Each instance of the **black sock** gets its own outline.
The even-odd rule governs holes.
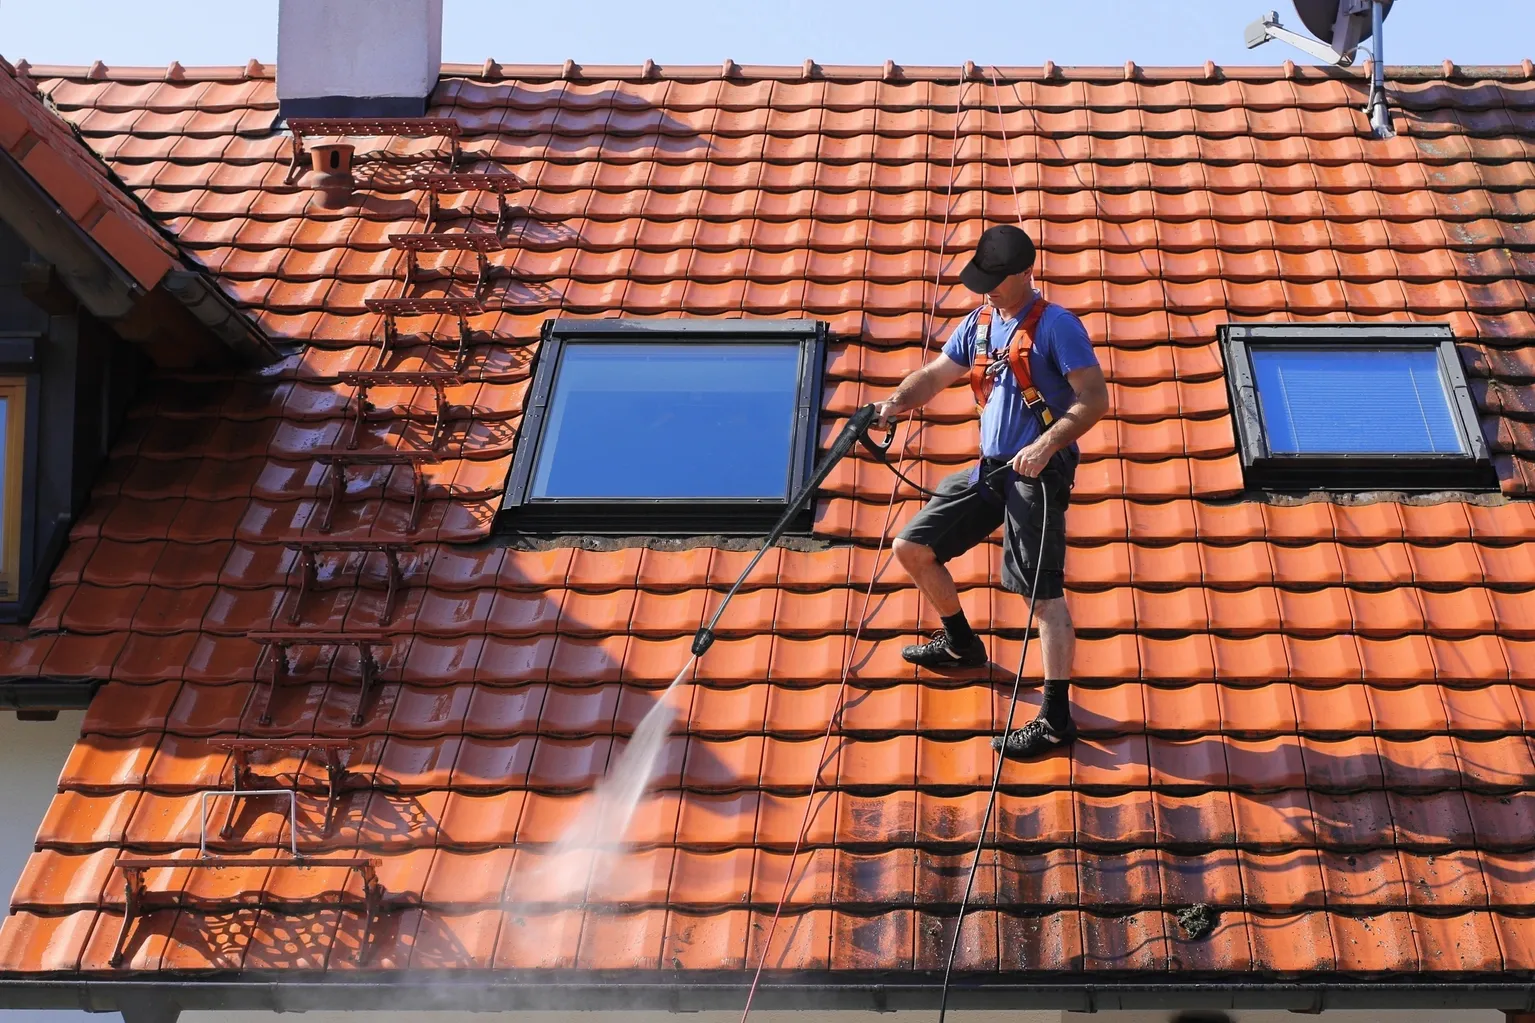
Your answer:
[[[965,650],[974,644],[976,638],[963,610],[961,609],[950,616],[941,616],[941,622],[953,648],[957,650]]]
[[[1069,680],[1046,680],[1044,684],[1043,701],[1039,716],[1045,719],[1052,728],[1059,730],[1064,728],[1069,718]]]

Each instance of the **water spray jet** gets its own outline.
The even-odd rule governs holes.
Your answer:
[[[536,881],[540,896],[576,894],[578,887],[584,902],[588,888],[598,880],[599,858],[618,854],[641,799],[653,780],[678,709],[671,697],[700,658],[712,647],[716,628],[730,602],[764,556],[807,505],[836,464],[860,441],[884,462],[895,435],[893,424],[883,442],[872,441],[868,433],[878,417],[874,404],[860,408],[842,428],[806,482],[799,489],[752,559],[748,562],[707,623],[700,626],[691,644],[691,657],[641,721],[622,753],[595,787],[585,807],[557,841],[550,864],[529,881]]]

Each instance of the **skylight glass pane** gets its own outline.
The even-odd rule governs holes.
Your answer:
[[[1268,447],[1273,454],[1466,454],[1451,408],[1436,349],[1299,348],[1286,346],[1252,346],[1251,356]]]
[[[569,342],[564,345],[533,477],[533,498],[685,498],[784,499],[788,496],[800,358],[799,344],[629,344]]]

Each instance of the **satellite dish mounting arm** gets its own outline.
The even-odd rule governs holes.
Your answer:
[[[1248,49],[1253,49],[1271,40],[1278,40],[1289,44],[1321,61],[1339,66],[1351,66],[1355,55],[1352,49],[1345,53],[1340,53],[1321,41],[1300,34],[1285,28],[1279,22],[1277,12],[1270,11],[1246,27],[1245,40]]]

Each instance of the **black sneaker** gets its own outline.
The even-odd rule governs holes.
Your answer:
[[[1022,760],[1035,757],[1047,752],[1064,747],[1076,738],[1077,730],[1069,716],[1065,726],[1061,731],[1053,728],[1042,716],[1005,736],[997,736],[992,739],[992,748],[1007,758]]]
[[[989,659],[984,642],[977,636],[968,648],[960,650],[953,646],[945,630],[939,628],[928,642],[904,647],[901,656],[908,662],[931,669],[948,669],[980,667],[988,663]]]

